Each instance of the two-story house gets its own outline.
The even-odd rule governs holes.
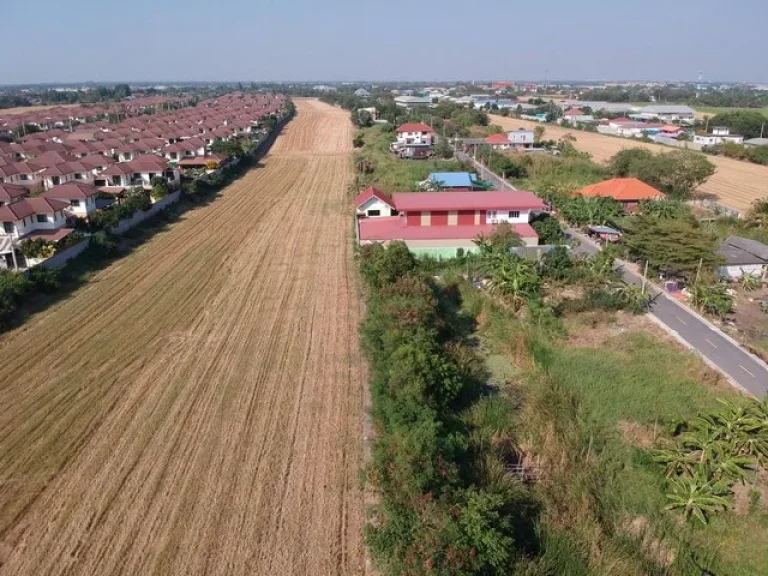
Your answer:
[[[507,132],[507,138],[511,144],[511,148],[516,149],[532,148],[535,143],[534,131],[530,130],[522,129]]]
[[[49,190],[40,195],[40,197],[61,201],[68,204],[65,213],[69,216],[77,218],[87,218],[96,211],[96,198],[99,191],[94,185],[77,182],[68,182],[68,183],[53,187]]]
[[[377,198],[384,204],[379,191],[376,195],[370,194],[358,197],[365,202],[358,205],[358,211],[365,210],[367,217],[358,220],[360,244],[378,242],[386,243],[395,240],[403,240],[413,252],[445,256],[453,256],[458,248],[473,252],[476,248],[474,241],[480,234],[487,235],[501,222],[510,224],[519,235],[524,244],[528,246],[538,245],[538,236],[530,225],[533,211],[544,210],[543,202],[532,193],[521,191],[495,191],[394,193],[391,199],[390,216],[383,209],[378,217],[370,212],[371,198]]]
[[[396,142],[392,143],[391,150],[397,153],[402,157],[407,158],[427,158],[431,153],[432,147],[436,141],[436,132],[429,126],[422,123],[410,123],[400,126],[396,131],[397,137]]]
[[[694,144],[699,144],[703,146],[713,146],[725,143],[743,144],[744,140],[743,136],[730,133],[730,129],[727,127],[714,127],[711,133],[701,134],[695,134],[693,140]]]

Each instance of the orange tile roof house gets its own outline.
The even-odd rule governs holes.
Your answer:
[[[664,198],[665,194],[636,178],[615,178],[595,184],[587,186],[575,193],[585,197],[609,197],[621,203],[625,211],[635,211],[638,207],[640,200],[655,200]]]

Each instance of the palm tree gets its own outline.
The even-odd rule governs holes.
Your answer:
[[[671,491],[666,495],[670,503],[666,506],[666,510],[681,510],[685,519],[695,518],[707,525],[710,514],[728,509],[730,504],[727,498],[731,491],[723,484],[718,482],[713,483],[700,476],[685,478],[678,478],[670,481]]]

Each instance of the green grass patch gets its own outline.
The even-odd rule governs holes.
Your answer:
[[[361,189],[372,184],[387,194],[398,191],[416,191],[416,183],[427,179],[430,173],[437,172],[474,171],[461,162],[454,160],[411,160],[401,159],[389,151],[390,142],[395,141],[395,133],[387,130],[381,126],[375,126],[361,130],[364,146],[355,154],[355,163],[357,167],[357,184]],[[365,160],[369,164],[371,171],[367,173],[359,168]]]
[[[738,402],[737,392],[716,388],[700,381],[705,371],[697,358],[638,328],[615,332],[617,318],[607,318],[589,329],[601,332],[602,338],[585,338],[574,329],[570,337],[550,326],[542,327],[514,316],[487,300],[478,314],[477,294],[465,290],[469,306],[479,321],[478,333],[487,352],[488,372],[507,383],[503,396],[522,400],[523,412],[516,417],[516,436],[528,439],[526,445],[546,463],[548,477],[535,489],[543,510],[538,530],[542,535],[541,561],[549,568],[579,564],[573,573],[606,574],[700,574],[705,567],[710,573],[740,576],[768,573],[768,547],[754,545],[768,540],[768,514],[763,504],[755,504],[748,513],[731,511],[715,515],[709,525],[685,523],[677,514],[666,512],[664,469],[650,458],[656,437],[668,435],[672,424],[718,406],[717,399],[725,397]],[[592,342],[588,347],[570,344],[569,338]]]
[[[733,108],[725,107],[695,106],[691,106],[697,111],[701,113],[713,116],[719,114],[742,111],[754,112],[756,111],[762,113],[768,120],[768,107],[760,108],[743,108],[735,107]]]

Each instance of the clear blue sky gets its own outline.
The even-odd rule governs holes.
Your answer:
[[[99,2],[95,0],[2,0],[3,56],[0,60],[0,84],[42,82],[200,80],[360,80],[543,79],[546,71],[548,79],[695,79],[700,68],[709,80],[768,82],[767,44],[768,0],[645,0],[641,2],[586,0],[515,1],[511,0],[364,1],[340,0],[135,0]]]

